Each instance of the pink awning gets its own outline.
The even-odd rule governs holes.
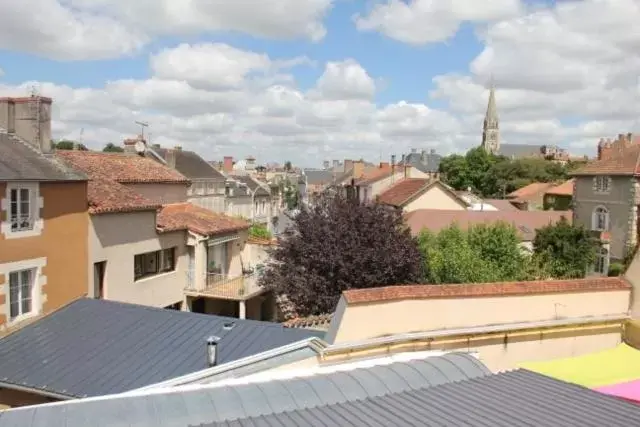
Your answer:
[[[606,394],[622,398],[636,403],[640,403],[640,380],[635,380],[616,384],[599,387],[595,388],[596,391]]]

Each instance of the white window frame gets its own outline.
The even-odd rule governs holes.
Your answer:
[[[606,194],[610,192],[611,188],[611,177],[607,176],[595,176],[594,179],[594,192],[602,194]]]
[[[8,263],[0,264],[0,276],[4,278],[0,283],[0,293],[5,296],[3,305],[0,305],[0,312],[4,313],[7,325],[12,325],[20,322],[26,319],[39,315],[42,311],[43,306],[47,300],[47,296],[43,291],[47,283],[47,278],[43,273],[43,269],[47,263],[47,257],[32,259]],[[10,287],[10,278],[11,274],[19,271],[32,270],[31,285],[31,311],[28,313],[23,313],[11,319],[10,300],[11,302]]]
[[[169,248],[142,253],[134,255],[134,281],[138,281],[153,277],[161,274],[173,272],[176,270],[176,247],[173,248]],[[142,265],[138,265],[138,260],[141,260]]]
[[[595,231],[608,231],[610,223],[610,212],[606,207],[602,206],[597,206],[594,210],[592,214],[592,225],[591,229]]]
[[[36,269],[31,268],[14,271],[8,273],[9,277],[9,303],[9,321],[14,322],[32,316],[34,311],[35,288],[36,274]],[[14,302],[17,307],[15,312],[11,312]],[[24,304],[28,301],[29,307],[27,311],[24,307]]]
[[[43,199],[40,195],[38,182],[7,182],[5,197],[0,202],[0,207],[3,213],[4,219],[0,225],[0,231],[6,239],[32,237],[41,235],[45,223],[41,217],[41,210],[43,207]],[[12,226],[13,219],[15,216],[12,211],[11,195],[14,190],[20,195],[21,190],[27,190],[29,199],[29,214],[31,223],[29,229],[15,230]]]

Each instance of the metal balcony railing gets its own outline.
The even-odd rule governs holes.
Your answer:
[[[194,294],[216,298],[234,300],[245,300],[262,292],[264,290],[258,284],[258,275],[254,273],[235,276],[231,276],[215,273],[206,273],[203,282],[203,286],[198,287],[193,272],[188,272],[188,283],[185,291]]]
[[[11,216],[10,221],[11,227],[11,231],[17,232],[18,231],[24,231],[33,230],[35,222],[35,218],[28,215],[19,215],[17,216]]]

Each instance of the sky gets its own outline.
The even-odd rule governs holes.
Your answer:
[[[227,154],[239,159],[253,154],[259,163],[291,161],[300,166],[319,167],[324,160],[360,158],[375,162],[416,149],[444,153],[463,152],[480,143],[490,81],[494,81],[503,143],[560,145],[575,154],[594,154],[598,139],[639,131],[640,2],[634,0],[201,0],[22,0],[0,2],[0,96],[28,96],[33,88],[54,100],[53,138],[80,140],[94,150],[140,133],[137,121],[148,122],[151,143],[194,150],[208,160],[218,160]]]

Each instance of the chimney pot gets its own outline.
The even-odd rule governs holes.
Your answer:
[[[207,363],[209,367],[213,367],[217,365],[217,346],[220,339],[216,336],[212,336],[207,339]]]
[[[175,150],[180,151],[182,150],[182,146],[178,145],[177,144],[174,148]]]

